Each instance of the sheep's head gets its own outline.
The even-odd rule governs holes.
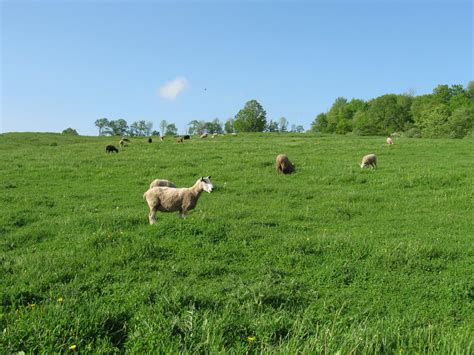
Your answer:
[[[206,176],[208,177],[201,177],[201,183],[204,191],[211,193],[213,189],[213,185],[211,181],[211,176]]]

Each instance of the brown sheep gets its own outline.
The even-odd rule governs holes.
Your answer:
[[[277,156],[276,161],[276,169],[278,173],[289,174],[295,171],[295,165],[291,163],[287,155],[283,154],[281,154]]]

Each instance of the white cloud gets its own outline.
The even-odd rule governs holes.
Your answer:
[[[188,87],[188,85],[187,80],[183,77],[179,77],[169,82],[168,82],[161,87],[158,92],[159,96],[165,99],[172,100],[176,99],[176,97]]]

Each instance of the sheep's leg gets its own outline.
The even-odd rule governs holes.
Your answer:
[[[186,219],[187,215],[186,216],[186,211],[184,210],[179,210],[179,218],[184,219]]]
[[[156,223],[156,218],[157,208],[155,207],[151,207],[150,209],[149,218],[149,222],[151,225]]]

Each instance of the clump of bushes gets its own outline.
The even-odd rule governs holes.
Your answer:
[[[77,131],[75,129],[71,128],[68,128],[64,130],[63,129],[62,134],[73,135],[77,136],[79,135]]]
[[[413,127],[404,132],[404,136],[410,138],[421,138],[421,133],[420,129],[416,127]]]

